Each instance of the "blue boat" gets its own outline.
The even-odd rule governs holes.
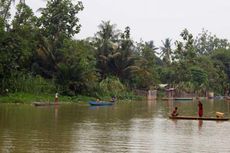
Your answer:
[[[93,106],[100,106],[113,105],[114,103],[115,102],[111,102],[101,101],[100,102],[94,101],[89,101],[88,103]]]

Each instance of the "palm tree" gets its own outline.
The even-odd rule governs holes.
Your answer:
[[[137,57],[134,52],[134,47],[133,42],[130,38],[130,28],[126,27],[124,32],[122,33],[118,30],[116,29],[116,25],[110,23],[109,21],[105,22],[103,21],[99,26],[100,31],[98,32],[97,32],[95,40],[95,45],[97,49],[97,62],[98,60],[97,66],[101,74],[102,78],[105,78],[110,75],[114,75],[120,79],[123,80],[128,80],[130,79],[133,72],[138,70],[138,67],[136,63]]]
[[[100,72],[102,76],[102,78],[105,78],[107,74],[108,74],[110,70],[109,69],[108,62],[116,53],[117,55],[116,51],[118,42],[118,38],[119,34],[118,30],[116,30],[116,26],[115,24],[111,24],[110,21],[104,22],[106,21],[102,21],[102,22],[99,26],[99,32],[96,33],[95,38],[95,46],[97,50],[96,54],[97,62],[97,67]]]
[[[161,52],[161,57],[163,57],[163,59],[166,63],[168,66],[172,61],[171,57],[172,53],[171,44],[171,39],[167,38],[166,37],[165,41],[162,41],[163,46],[161,48],[160,46]]]
[[[48,78],[52,78],[55,72],[57,71],[58,67],[57,59],[53,51],[53,46],[50,40],[40,34],[37,34],[38,41],[36,51],[34,55],[34,58],[35,60],[32,67],[33,67],[39,71],[44,77]]]

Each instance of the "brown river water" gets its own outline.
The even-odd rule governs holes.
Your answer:
[[[57,107],[36,107],[32,105],[19,104],[0,104],[0,153],[73,153],[82,152],[87,153],[116,152],[147,153],[149,152],[158,153],[230,153],[230,121],[221,122],[211,121],[183,120],[172,120],[168,118],[168,114],[174,106],[178,106],[180,115],[197,115],[197,102],[193,101],[183,101],[179,102],[165,101],[132,101],[118,102],[112,106],[94,107],[84,104],[64,104]],[[224,112],[226,117],[230,117],[230,102],[222,101],[209,101],[203,100],[204,112],[204,116],[215,116],[216,111]]]

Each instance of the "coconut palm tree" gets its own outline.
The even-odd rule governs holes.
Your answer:
[[[161,52],[161,57],[163,57],[163,62],[164,60],[166,64],[169,65],[170,64],[172,59],[171,58],[172,53],[171,44],[171,39],[167,38],[167,39],[164,40],[166,41],[162,41],[163,46],[161,48],[160,46]]]
[[[116,30],[116,26],[115,24],[111,24],[110,21],[102,21],[102,23],[97,27],[99,27],[99,31],[96,34],[94,38],[94,45],[96,49],[97,67],[103,79],[104,78],[105,78],[107,74],[108,74],[110,70],[109,71],[108,61],[113,57],[117,54],[116,52],[118,41],[119,32],[120,31]]]
[[[98,32],[97,32],[95,40],[95,45],[97,49],[97,53],[96,55],[98,63],[97,62],[97,67],[103,79],[110,75],[114,75],[120,79],[124,81],[124,80],[128,80],[132,77],[131,76],[134,71],[137,71],[138,67],[136,63],[137,57],[135,54],[134,50],[134,46],[133,42],[130,38],[130,28],[126,27],[124,32],[122,33],[118,30],[116,29],[116,25],[110,23],[110,21],[105,22],[103,21],[99,26],[100,31]]]

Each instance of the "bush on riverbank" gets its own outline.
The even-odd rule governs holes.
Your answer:
[[[35,102],[54,102],[54,100],[55,94],[41,94],[25,93],[20,92],[16,93],[10,93],[6,95],[2,96],[0,96],[0,103],[16,103],[27,104]],[[81,95],[75,96],[69,96],[59,95],[59,102],[62,103],[83,103],[87,102],[91,100],[95,100],[98,98]],[[128,92],[122,97],[118,97],[118,101],[123,100],[130,100],[137,99],[141,99],[144,97],[136,96],[133,94]],[[109,96],[100,96],[99,98],[102,100],[109,100],[112,98]]]

